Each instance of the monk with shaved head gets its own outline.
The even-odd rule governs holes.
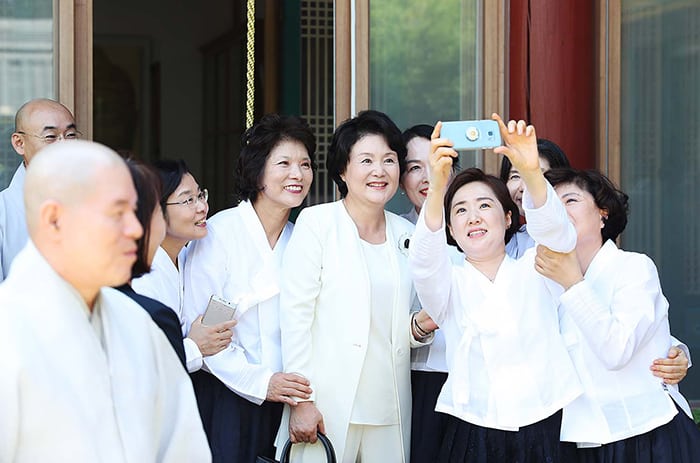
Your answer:
[[[0,461],[15,462],[61,461],[84,462],[208,462],[211,458],[189,378],[166,338],[144,310],[124,294],[109,287],[127,282],[136,256],[136,241],[144,233],[135,215],[137,196],[127,165],[114,151],[98,143],[78,141],[52,144],[33,157],[26,174],[24,199],[30,239],[16,258],[5,281],[0,284],[0,421]]]
[[[15,115],[15,130],[11,137],[11,142],[14,149],[23,159],[15,173],[8,188],[0,192],[0,282],[4,279],[14,258],[27,241],[27,231],[25,222],[22,195],[26,168],[37,153],[43,148],[55,142],[65,140],[72,140],[80,138],[73,115],[64,105],[49,99],[34,99],[21,106]]]

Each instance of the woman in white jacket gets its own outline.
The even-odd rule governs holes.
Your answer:
[[[627,221],[627,195],[620,191],[603,175],[596,171],[579,171],[570,168],[548,171],[547,177],[555,188],[576,228],[578,238],[575,250],[569,253],[558,253],[541,246],[537,250],[536,268],[543,275],[559,283],[564,291],[560,299],[561,329],[584,388],[584,394],[564,409],[561,439],[578,445],[567,448],[575,454],[566,461],[586,463],[642,462],[647,463],[667,462],[687,463],[700,461],[700,433],[690,417],[681,411],[671,399],[663,382],[652,374],[648,366],[652,360],[664,354],[671,344],[668,315],[668,302],[662,293],[656,266],[646,255],[618,249],[614,241],[625,228]],[[687,405],[681,396],[679,402]]]
[[[411,223],[385,210],[385,205],[396,192],[406,155],[400,131],[385,114],[375,111],[365,111],[341,124],[334,133],[327,160],[327,167],[343,198],[339,201],[307,208],[300,215],[284,258],[281,300],[282,350],[285,371],[299,373],[310,380],[313,393],[309,400],[287,409],[280,430],[278,449],[289,433],[292,442],[315,443],[317,431],[325,432],[333,443],[340,462],[408,462],[411,409],[410,382],[410,305],[414,293],[407,267],[407,241],[413,228]],[[292,462],[315,462],[324,460],[321,445],[299,444],[292,448]]]

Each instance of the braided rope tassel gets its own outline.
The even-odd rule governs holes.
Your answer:
[[[246,19],[247,19],[246,50],[246,105],[245,112],[246,128],[252,127],[254,120],[254,110],[255,88],[254,79],[255,57],[255,0],[247,0],[247,4],[246,8],[247,12]]]

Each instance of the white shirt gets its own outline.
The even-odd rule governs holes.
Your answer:
[[[165,250],[161,246],[156,250],[150,272],[131,281],[131,285],[135,292],[152,298],[159,301],[175,311],[179,318],[183,335],[183,343],[185,350],[187,372],[193,372],[199,370],[202,365],[202,355],[196,343],[186,336],[188,329],[183,316],[184,294],[184,284],[183,273],[177,269],[184,269],[188,249],[185,245],[178,256],[178,266],[176,267]]]
[[[394,305],[394,296],[397,286],[392,275],[386,272],[386,264],[390,258],[390,243],[372,244],[360,239],[363,253],[367,266],[370,288],[370,320],[367,347],[367,352],[361,372],[351,418],[351,423],[369,425],[387,425],[398,424],[398,401],[394,384],[392,362],[392,309]],[[394,398],[377,401],[376,397]]]
[[[421,213],[410,247],[409,263],[419,297],[425,309],[446,334],[449,375],[438,399],[436,410],[451,414],[465,421],[485,427],[513,431],[546,418],[561,409],[581,393],[581,386],[560,334],[557,314],[558,294],[553,283],[537,273],[534,268],[534,250],[529,251],[522,259],[516,261],[506,255],[493,282],[465,260],[461,267],[450,262],[444,227],[432,233],[427,227]],[[547,201],[541,208],[528,210],[531,233],[548,247],[562,251],[570,251],[575,246],[576,232],[554,190],[548,185]],[[531,203],[527,194],[523,200],[526,206]]]
[[[562,331],[584,387],[584,394],[564,409],[561,434],[562,441],[605,444],[645,433],[670,421],[678,413],[660,379],[652,375],[649,367],[656,358],[665,357],[671,344],[668,317],[668,302],[662,293],[656,267],[646,255],[619,250],[612,241],[607,241],[593,259],[582,282],[578,283],[562,294],[560,310]]]
[[[233,342],[219,354],[203,358],[204,367],[237,394],[259,405],[265,400],[270,379],[274,373],[282,371],[280,344],[279,307],[279,271],[284,250],[291,235],[293,227],[291,223],[286,224],[273,250],[269,245],[264,229],[250,201],[243,201],[236,207],[219,212],[207,221],[208,233],[206,237],[190,244],[185,269],[185,296],[184,317],[188,327],[195,318],[204,313],[211,295],[216,295],[239,305],[236,315],[238,323],[233,329]]]
[[[23,198],[23,191],[25,175],[25,168],[23,162],[17,169],[8,188],[0,192],[0,282],[7,277],[9,271],[10,265],[15,257],[26,244],[28,236]]]
[[[98,295],[92,314],[77,291],[56,273],[30,242],[16,258],[9,276],[0,286],[0,352],[0,461],[17,463],[52,462],[74,462],[78,463],[209,462],[211,457],[197,408],[191,382],[165,336],[142,308],[127,296],[111,288],[103,288]]]

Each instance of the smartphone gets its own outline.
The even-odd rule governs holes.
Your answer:
[[[473,121],[453,121],[443,122],[441,130],[440,137],[449,139],[453,144],[454,150],[472,150],[494,148],[502,144],[498,123],[493,120],[475,120]]]
[[[237,309],[236,305],[213,294],[210,299],[202,319],[202,324],[209,326],[232,320],[233,319]]]

